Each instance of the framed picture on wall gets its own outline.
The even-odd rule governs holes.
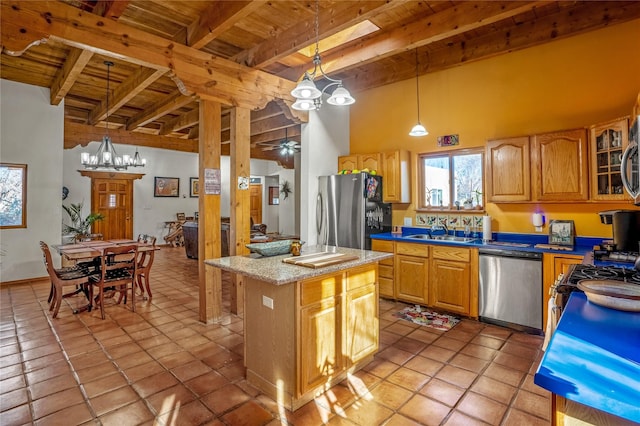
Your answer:
[[[0,210],[0,228],[4,229],[11,228],[26,228],[26,216],[27,164],[14,164],[0,163],[0,188],[2,208]]]
[[[269,205],[279,205],[279,188],[276,186],[272,186],[274,187],[269,187]]]
[[[179,197],[179,178],[169,177],[154,177],[154,197]]]
[[[199,178],[194,177],[190,177],[190,197],[198,197],[199,195]]]
[[[552,220],[549,225],[549,244],[552,244],[566,246],[574,246],[574,222],[571,220]]]

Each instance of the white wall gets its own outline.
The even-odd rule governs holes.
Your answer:
[[[318,189],[318,176],[335,174],[337,170],[337,157],[349,154],[349,107],[332,106],[325,103],[319,111],[309,111],[309,122],[302,125],[302,142],[303,148],[301,152],[300,179],[300,233],[301,239],[314,246],[317,242],[316,219],[316,197]]]
[[[0,230],[0,242],[4,255],[0,255],[0,282],[4,282],[45,276],[46,272],[42,259],[42,255],[38,242],[42,240],[49,244],[59,244],[61,240],[61,211],[60,207],[62,190],[63,134],[64,104],[51,107],[49,89],[17,83],[0,79],[0,162],[27,164],[27,228]]]
[[[140,155],[148,161],[146,167],[130,168],[125,172],[145,174],[142,178],[134,181],[134,214],[133,235],[148,234],[156,236],[159,244],[164,244],[164,238],[168,230],[164,227],[166,221],[176,220],[176,213],[183,212],[188,216],[193,216],[198,209],[198,198],[190,196],[190,177],[198,177],[198,154],[151,148],[139,147]],[[64,184],[69,190],[69,195],[64,204],[83,202],[85,214],[89,214],[91,198],[90,178],[81,176],[78,170],[82,169],[80,162],[80,153],[84,151],[93,153],[98,149],[98,143],[91,142],[87,147],[77,147],[64,151]],[[230,157],[224,156],[220,159],[221,177],[221,216],[230,216]],[[180,178],[179,197],[153,197],[154,177],[175,177]],[[252,176],[263,176],[285,170],[272,161],[251,159],[250,168]],[[116,151],[121,155],[125,153],[133,154],[136,149],[130,146],[118,144],[114,140]],[[266,202],[266,195],[263,195],[263,209]],[[68,221],[65,213],[64,221]],[[277,229],[267,229],[271,232]]]

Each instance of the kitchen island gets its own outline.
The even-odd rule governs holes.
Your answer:
[[[573,291],[534,378],[534,383],[552,392],[553,424],[570,424],[631,425],[640,423],[640,313],[619,311],[594,304],[588,301],[584,293]]]
[[[313,268],[284,263],[291,255],[264,257],[255,254],[205,260],[205,264],[242,275],[245,289],[244,322],[244,341],[246,376],[248,381],[287,409],[296,410],[322,392],[370,362],[377,351],[379,338],[378,309],[378,261],[388,258],[393,254],[372,251],[322,246],[304,248],[303,255],[325,252],[347,255],[352,260],[319,268]]]

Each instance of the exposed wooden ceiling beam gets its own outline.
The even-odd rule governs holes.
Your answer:
[[[231,59],[256,68],[263,68],[315,42],[315,8],[313,8],[313,16],[307,21],[299,22],[286,30],[276,34],[257,46],[242,52]],[[397,6],[401,2],[394,0],[386,1],[354,2],[337,2],[333,4],[329,13],[320,13],[319,28],[323,30],[319,35],[320,40],[330,36],[386,10]],[[308,58],[310,63],[312,58]]]
[[[139,132],[132,132],[121,129],[109,129],[109,135],[114,143],[119,144],[132,145],[173,150],[185,152],[198,152],[198,141],[147,134]],[[75,123],[65,120],[64,127],[64,149],[71,149],[78,145],[85,146],[92,141],[101,141],[105,133],[105,129],[93,126]]]
[[[360,66],[409,50],[451,37],[529,11],[549,2],[543,1],[516,2],[511,1],[501,1],[497,2],[464,2],[433,15],[428,20],[418,19],[412,23],[386,32],[376,33],[333,53],[329,52],[321,57],[324,71],[328,73],[343,72],[353,67]],[[286,75],[291,78],[295,78],[303,73],[307,67],[301,66],[288,69]]]
[[[261,2],[251,1],[220,1],[216,2],[211,2],[207,10],[200,14],[199,19],[191,24],[188,28],[187,33],[187,44],[193,48],[200,49],[224,32],[231,28],[236,22],[245,17],[261,6]]]
[[[106,98],[101,101],[89,114],[89,124],[95,124],[105,119],[107,114],[111,115],[120,108],[136,96],[164,74],[165,71],[141,67],[118,86],[109,99],[109,113],[106,109]]]
[[[93,55],[93,52],[77,48],[71,47],[68,55],[62,68],[59,69],[50,88],[50,97],[52,105],[58,105],[66,95],[78,78]]]
[[[20,52],[38,40],[52,38],[68,45],[84,48],[109,56],[119,57],[143,66],[167,71],[171,68],[190,90],[222,104],[247,107],[253,109],[261,108],[276,97],[293,101],[290,92],[295,86],[294,82],[260,71],[236,63],[148,33],[132,27],[82,11],[60,2],[14,1],[2,1],[0,10],[2,47],[8,51]]]
[[[147,108],[128,120],[126,128],[128,130],[134,130],[136,127],[143,126],[169,113],[187,105],[195,100],[195,97],[185,96],[179,92],[175,92],[174,94]]]
[[[117,20],[128,6],[131,0],[98,0],[96,4],[93,9],[93,13],[97,15]]]
[[[185,129],[185,128],[193,126],[199,122],[199,108],[195,108],[195,109],[187,113],[178,116],[164,123],[160,129],[159,135],[167,135],[173,132]]]
[[[640,15],[640,2],[604,3],[587,2],[568,12],[563,11],[539,18],[533,24],[511,27],[507,30],[493,32],[481,37],[448,46],[429,53],[427,61],[421,61],[421,73],[434,72],[487,58],[508,52],[519,50],[584,32],[637,19]],[[344,78],[344,83],[351,90],[356,92],[410,78],[415,75],[415,69],[411,67],[393,73],[388,70],[383,72],[372,70],[366,73],[360,73],[356,76]],[[600,14],[594,13],[594,7],[602,8]],[[414,61],[412,53],[410,61]]]

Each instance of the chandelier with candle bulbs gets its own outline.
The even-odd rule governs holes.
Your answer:
[[[141,158],[137,148],[133,157],[127,154],[121,156],[117,154],[113,143],[109,135],[109,98],[110,68],[115,64],[110,61],[103,62],[107,67],[107,82],[106,105],[106,133],[102,140],[98,149],[92,156],[89,152],[81,152],[81,164],[87,169],[104,169],[125,170],[129,167],[144,167],[147,159]]]

